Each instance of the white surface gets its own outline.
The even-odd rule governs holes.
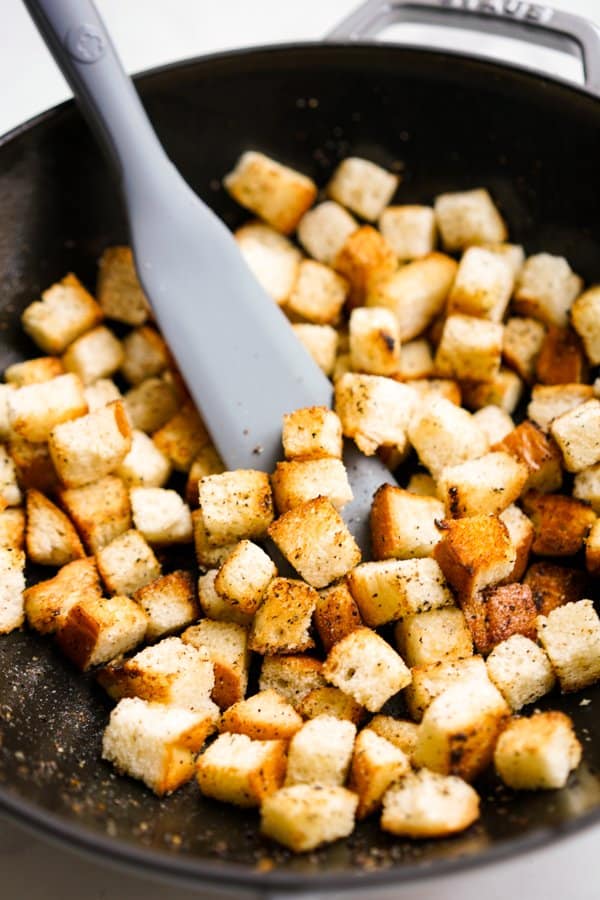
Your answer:
[[[137,71],[169,61],[233,47],[283,41],[319,39],[357,5],[355,0],[184,0],[97,0],[128,71]],[[509,898],[535,900],[597,900],[599,895],[600,863],[597,852],[600,829],[595,829],[551,848],[490,868],[455,877],[420,883],[412,888],[387,891],[380,898],[403,900],[444,900],[456,896],[464,900],[505,900]],[[106,867],[40,841],[14,825],[0,819],[0,894],[4,900],[167,900],[185,900],[198,894],[153,883]],[[19,0],[0,0],[0,134],[70,94]],[[552,51],[526,49],[517,42],[479,36],[476,41],[477,51],[496,55],[525,53],[524,61],[533,66],[547,66],[565,77],[578,78],[579,64]],[[555,0],[554,6],[600,21],[600,0]],[[423,31],[415,25],[402,31],[407,40],[443,46],[447,37],[442,29]],[[472,41],[454,34],[451,39],[453,47],[473,48]],[[394,39],[400,39],[400,31],[394,30]]]

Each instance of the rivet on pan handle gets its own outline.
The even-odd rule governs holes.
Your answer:
[[[584,70],[585,88],[600,97],[600,30],[582,17],[522,0],[368,0],[327,35],[329,41],[359,40],[374,37],[387,27],[399,23],[413,23],[454,27],[486,33],[494,33],[569,52],[582,60]]]

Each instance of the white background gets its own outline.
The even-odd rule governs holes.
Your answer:
[[[358,4],[355,0],[121,0],[98,0],[98,4],[128,71],[133,72],[165,62],[228,48],[284,41],[320,39]],[[422,883],[411,889],[398,889],[385,895],[400,900],[445,900],[456,895],[462,900],[502,900],[527,898],[531,900],[597,900],[600,894],[599,828],[545,850],[471,874]],[[0,893],[4,900],[126,900],[181,900],[197,896],[111,870],[44,843],[11,824],[0,819]],[[0,135],[40,111],[66,98],[70,94],[19,0],[0,0]],[[452,34],[452,46],[496,56],[523,60],[570,78],[581,79],[581,65],[553,51],[531,49],[511,40],[477,37],[476,41]],[[423,29],[415,25],[393,30],[392,38],[443,46],[449,36],[441,29]],[[554,6],[596,20],[600,25],[600,0],[554,0]]]

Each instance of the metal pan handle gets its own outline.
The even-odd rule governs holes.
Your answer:
[[[585,86],[590,93],[600,96],[600,31],[590,22],[580,16],[521,0],[368,0],[326,36],[329,41],[359,40],[376,36],[386,27],[399,23],[414,23],[461,28],[477,32],[494,33],[569,52],[582,60]]]

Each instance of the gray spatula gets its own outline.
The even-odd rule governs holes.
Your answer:
[[[127,210],[131,240],[138,274],[158,322],[227,468],[257,468],[270,472],[281,455],[280,437],[283,414],[303,406],[330,405],[332,389],[327,379],[297,339],[281,311],[253,277],[228,229],[189,187],[167,157],[145,113],[131,80],[125,73],[94,5],[88,0],[24,0],[27,7],[114,166],[120,182]],[[379,460],[366,458],[351,445],[346,446],[344,458],[355,498],[344,510],[344,518],[364,551],[368,546],[368,514],[373,494],[381,483],[394,481]]]

